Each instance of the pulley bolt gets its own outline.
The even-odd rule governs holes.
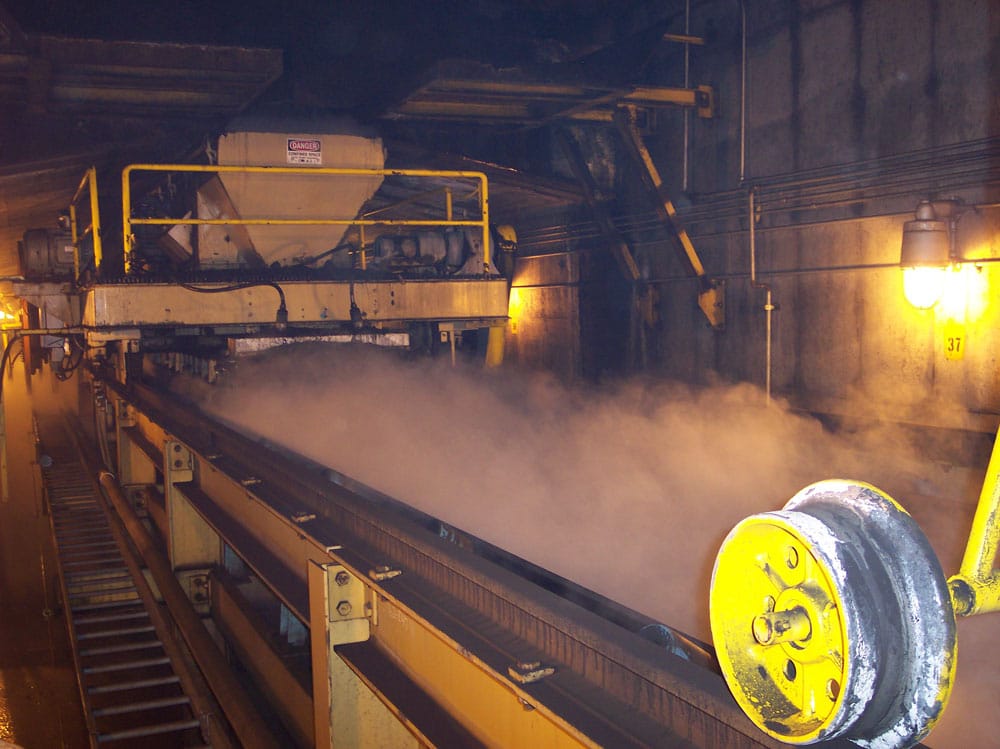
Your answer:
[[[795,608],[778,612],[768,612],[757,616],[753,619],[752,628],[754,637],[758,643],[765,646],[785,642],[793,642],[805,640],[811,635],[812,626],[806,610],[800,606]]]
[[[350,602],[345,600],[346,601],[340,601],[337,605],[336,610],[339,615],[345,617],[349,615],[352,611],[352,606]]]
[[[350,578],[349,574],[345,571],[341,571],[335,574],[335,581],[338,586],[346,586],[350,582]]]

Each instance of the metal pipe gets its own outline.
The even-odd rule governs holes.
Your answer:
[[[747,118],[747,73],[748,65],[747,42],[747,23],[746,0],[741,0],[741,83],[740,106],[740,145],[739,168],[739,185],[743,185],[746,179],[746,140]]]
[[[769,284],[758,282],[756,274],[756,209],[755,198],[756,186],[748,192],[749,249],[750,253],[750,282],[752,288],[766,290],[766,297],[764,306],[765,314],[765,401],[768,406],[771,402],[772,341],[772,314],[774,307],[772,300],[772,291]]]
[[[262,749],[277,749],[280,745],[261,716],[259,711],[248,697],[198,615],[194,610],[167,562],[156,548],[153,540],[121,492],[113,475],[105,470],[100,473],[100,485],[126,527],[130,537],[153,577],[190,650],[239,740],[246,747],[256,747]]]
[[[690,108],[686,107],[683,110],[683,152],[682,175],[682,191],[687,192],[689,188],[689,159],[690,137]],[[690,43],[686,41],[684,45],[684,80],[683,85],[685,89],[690,89]],[[684,33],[686,37],[690,37],[690,0],[685,1],[685,24]]]
[[[998,433],[987,469],[959,573],[949,580],[949,587],[957,615],[968,616],[979,613],[1000,611],[1000,568],[995,567],[998,550],[1000,546],[1000,433]]]

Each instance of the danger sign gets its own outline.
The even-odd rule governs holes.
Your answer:
[[[318,139],[294,138],[287,138],[287,163],[298,165],[322,165],[322,142]]]

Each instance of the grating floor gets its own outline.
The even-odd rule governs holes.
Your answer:
[[[60,573],[64,609],[78,673],[78,679],[92,745],[104,747],[181,747],[204,746],[200,722],[183,690],[116,538],[104,504],[79,460],[68,445],[61,449],[46,445],[51,464],[42,469]]]

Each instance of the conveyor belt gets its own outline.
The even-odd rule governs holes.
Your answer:
[[[458,653],[488,673],[484,680],[503,679],[513,664],[539,662],[555,664],[554,674],[517,688],[533,709],[549,711],[580,734],[582,742],[610,746],[778,746],[755,730],[735,704],[718,675],[700,665],[682,659],[586,609],[557,598],[530,581],[469,552],[464,543],[450,543],[389,497],[358,487],[327,468],[269,445],[265,446],[171,403],[169,398],[139,384],[126,389],[106,379],[108,391],[135,407],[134,425],[122,427],[119,435],[155,465],[164,465],[163,445],[183,443],[192,455],[194,480],[184,484],[183,495],[204,521],[237,552],[279,599],[303,621],[308,621],[306,581],[301,578],[308,558],[323,558],[332,550],[348,569],[366,572],[385,567],[402,573],[382,581],[368,573],[365,584],[377,590],[380,608],[395,607],[416,626],[455,644]],[[372,646],[396,653],[384,615],[366,645],[340,645],[337,654],[350,663],[356,649]],[[411,674],[432,697],[440,685],[428,682],[448,671],[435,667]],[[403,714],[419,717],[417,712],[403,708]]]
[[[159,618],[151,614],[145,580],[136,578],[137,567],[123,555],[121,543],[103,498],[98,493],[73,446],[55,423],[41,435],[47,452],[42,472],[56,548],[63,603],[92,747],[181,747],[206,746],[199,721],[170,656],[172,646]]]

